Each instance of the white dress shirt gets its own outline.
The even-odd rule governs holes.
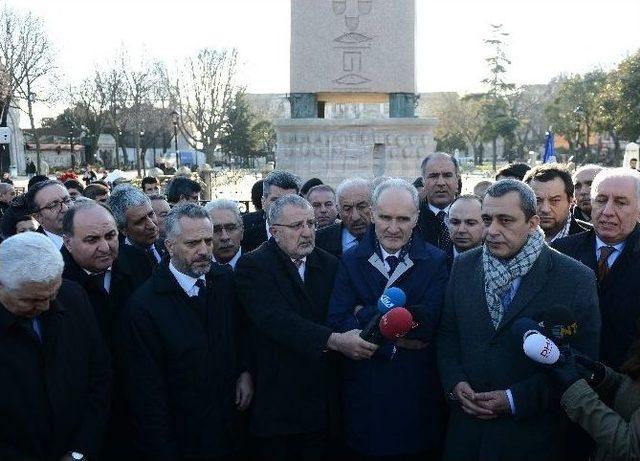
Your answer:
[[[198,295],[200,288],[196,284],[197,280],[202,280],[206,281],[205,275],[195,278],[181,272],[175,267],[170,260],[169,268],[178,283],[185,292],[189,297],[193,297]]]
[[[306,261],[307,257],[306,257],[299,259],[303,262],[302,263],[297,269],[301,279],[302,279],[303,282],[305,280],[304,273],[305,275]],[[296,259],[292,258],[291,257],[291,261],[295,264]]]
[[[596,236],[596,261],[598,261],[600,256],[601,248],[605,246],[609,246],[613,247],[617,251],[612,251],[607,260],[608,267],[611,268],[616,260],[623,250],[625,245],[625,241],[622,242],[615,245],[609,245],[603,242],[600,238]]]
[[[151,247],[152,251],[157,262],[160,262],[162,258],[161,257],[155,246],[155,244],[152,244]],[[128,238],[127,236],[125,239],[125,244],[135,246]],[[138,246],[139,248],[143,248],[144,249],[143,247]]]
[[[401,251],[400,250],[397,252],[393,254],[388,253],[382,246],[380,246],[382,257],[385,267],[388,273],[390,269],[390,265],[387,261],[387,257],[392,256],[394,256],[398,258],[400,263],[401,262],[402,262],[399,257]]]
[[[342,249],[343,253],[347,251],[349,249],[357,245],[358,241],[356,237],[348,231],[346,227],[342,229]]]
[[[107,293],[110,293],[110,286],[112,275],[112,268],[110,267],[105,271],[105,275],[103,285],[104,288]],[[93,275],[95,274],[85,269],[83,269],[89,276]]]
[[[451,204],[442,209],[435,206],[429,203],[428,202],[428,206],[431,211],[437,216],[440,211],[444,211],[446,214],[445,218],[446,217],[448,217],[449,210],[451,206]]]
[[[63,240],[62,236],[52,233],[43,228],[44,231],[47,236],[51,240],[58,250],[61,250],[63,245]]]
[[[240,247],[234,256],[228,263],[224,263],[220,262],[215,259],[215,255],[213,258],[215,262],[222,265],[227,264],[231,265],[232,269],[236,270],[235,269],[235,267],[242,253],[242,251]]]

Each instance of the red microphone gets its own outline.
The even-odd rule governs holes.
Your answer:
[[[379,331],[383,337],[388,340],[394,340],[402,337],[415,327],[416,325],[413,320],[412,314],[406,309],[402,307],[397,307],[390,310],[380,318]]]

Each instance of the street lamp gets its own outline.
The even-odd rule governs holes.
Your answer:
[[[73,131],[69,131],[70,148],[70,152],[71,164],[72,170],[75,170],[75,164],[74,145],[74,138]]]
[[[176,159],[176,173],[179,166],[179,159],[178,142],[177,138],[178,128],[179,116],[178,112],[174,110],[171,115],[172,116],[174,131],[174,139],[176,154],[175,153]]]
[[[142,163],[143,176],[146,176],[146,170],[145,153],[144,134],[146,133],[142,129],[139,133],[140,145],[141,143],[140,152],[140,159]]]

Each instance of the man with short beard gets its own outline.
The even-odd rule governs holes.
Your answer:
[[[231,459],[237,450],[237,412],[248,408],[253,393],[251,379],[247,372],[242,372],[236,348],[236,315],[238,311],[231,270],[212,263],[213,229],[207,212],[197,204],[187,203],[174,207],[166,219],[166,245],[169,256],[168,264],[159,265],[151,278],[136,291],[129,302],[124,321],[123,348],[126,390],[134,421],[136,444],[146,458],[156,460]]]
[[[590,191],[593,180],[595,177],[605,167],[598,165],[590,164],[579,167],[573,175],[574,190],[576,203],[572,212],[574,218],[586,222],[591,222],[591,212],[592,208]]]

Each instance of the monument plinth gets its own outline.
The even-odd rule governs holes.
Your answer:
[[[413,178],[419,174],[420,160],[434,150],[433,131],[436,119],[420,119],[415,117],[416,96],[415,71],[415,0],[291,0],[291,120],[281,120],[276,123],[277,135],[276,166],[305,178],[317,176],[334,185],[349,176],[373,177],[383,175]],[[389,119],[324,119],[326,103],[389,103]]]

